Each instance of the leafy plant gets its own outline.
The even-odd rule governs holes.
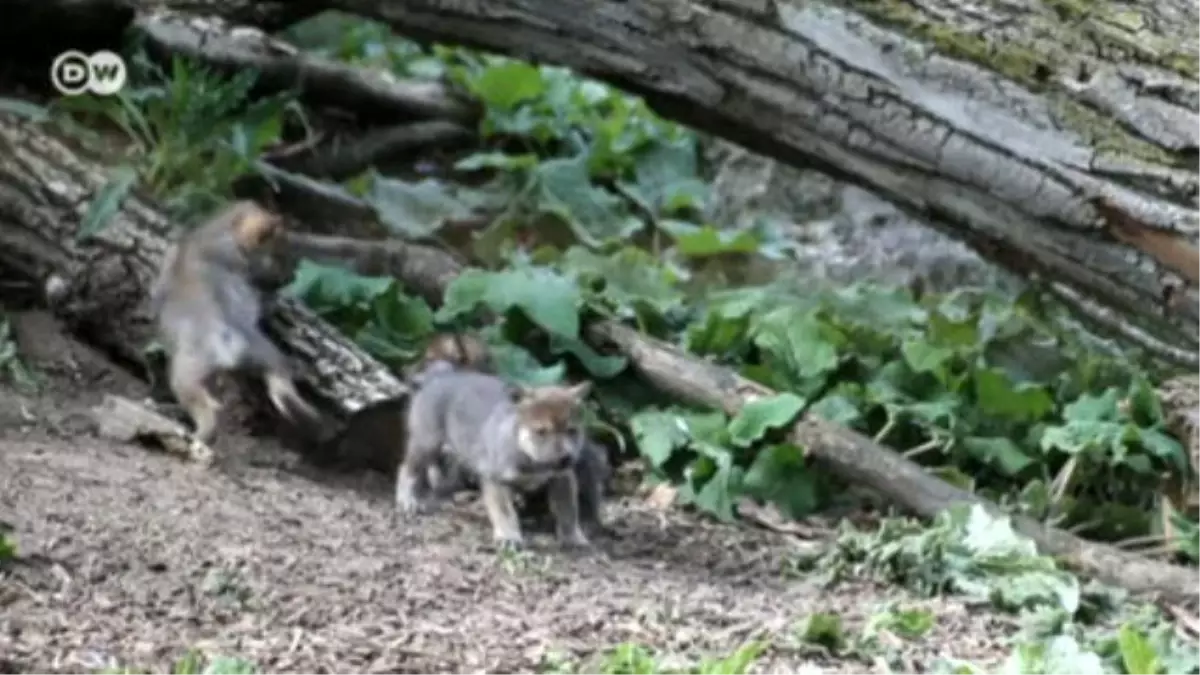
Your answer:
[[[113,96],[84,95],[59,99],[55,104],[60,120],[107,149],[113,143],[97,138],[88,130],[99,125],[113,128],[123,136],[125,162],[92,202],[81,236],[92,233],[105,225],[135,182],[158,197],[176,216],[190,216],[213,208],[231,196],[230,186],[235,178],[255,170],[255,161],[263,151],[280,140],[285,112],[296,110],[289,95],[251,99],[250,94],[258,75],[252,71],[241,71],[229,78],[180,57],[174,58],[168,73],[139,52],[130,61],[132,84]]]

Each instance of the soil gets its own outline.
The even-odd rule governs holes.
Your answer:
[[[382,474],[322,474],[270,439],[230,430],[217,445],[220,462],[210,469],[140,446],[97,438],[88,412],[106,392],[144,399],[146,385],[60,332],[44,315],[24,315],[18,325],[21,353],[44,377],[36,395],[0,388],[0,523],[11,528],[20,558],[0,571],[0,672],[84,672],[123,666],[165,672],[188,649],[248,659],[262,672],[529,672],[588,666],[623,642],[643,645],[677,666],[729,654],[750,638],[766,639],[768,648],[752,667],[755,672],[795,672],[815,665],[827,672],[878,672],[880,651],[836,655],[798,640],[796,627],[813,611],[838,613],[851,636],[872,616],[893,601],[934,609],[937,627],[920,640],[892,644],[893,666],[908,673],[926,670],[941,656],[995,663],[1014,623],[953,598],[923,599],[865,581],[823,588],[816,576],[786,572],[789,560],[815,542],[745,525],[722,525],[677,507],[660,508],[635,495],[614,496],[605,513],[615,536],[601,539],[592,553],[564,552],[548,534],[534,534],[526,554],[499,555],[489,542],[489,527],[478,503],[470,498],[411,523],[394,518],[388,481]]]

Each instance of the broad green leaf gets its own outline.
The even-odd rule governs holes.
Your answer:
[[[432,236],[447,220],[466,219],[473,214],[472,209],[458,201],[440,181],[428,179],[413,183],[379,176],[375,176],[365,200],[375,209],[381,222],[394,234],[418,241]]]
[[[1015,476],[1033,464],[1034,460],[1017,446],[1011,439],[1004,437],[966,437],[962,442],[965,449],[978,459],[1009,476]]]
[[[258,672],[256,666],[251,662],[245,659],[230,657],[214,657],[203,670],[203,675],[253,675]]]
[[[985,411],[1017,422],[1039,420],[1054,409],[1054,401],[1044,387],[1027,383],[1014,383],[1003,371],[994,368],[980,369],[975,374],[975,391],[978,405]]]
[[[733,464],[731,455],[723,449],[700,442],[694,442],[692,446],[702,453],[687,469],[687,485],[689,489],[680,493],[682,503],[689,503],[725,522],[731,522],[735,518],[734,499],[740,493],[743,469]],[[702,485],[697,491],[696,486],[699,481]]]
[[[680,254],[690,258],[702,258],[728,254],[754,254],[759,250],[760,242],[756,234],[747,230],[735,230],[719,229],[711,225],[698,226],[680,221],[664,221],[660,226],[671,235]]]
[[[1118,404],[1119,400],[1119,395],[1116,389],[1108,388],[1100,397],[1086,394],[1080,397],[1074,402],[1066,406],[1063,412],[1064,419],[1074,422],[1092,422],[1117,420],[1119,416]]]
[[[947,361],[954,356],[954,351],[950,348],[935,346],[921,339],[914,339],[903,342],[902,349],[903,355],[910,368],[917,372],[928,372],[935,373],[939,371]]]
[[[561,361],[549,366],[544,366],[524,348],[507,342],[489,342],[489,349],[497,374],[510,381],[533,385],[557,384],[562,382],[566,372],[566,365]]]
[[[567,250],[560,262],[560,268],[568,272],[581,282],[580,286],[589,287],[594,283],[602,285],[599,294],[618,311],[619,316],[633,316],[639,307],[650,307],[659,317],[683,305],[684,294],[674,286],[674,275],[645,250],[633,247],[625,247],[610,255],[604,256],[579,246],[574,246]]]
[[[489,67],[469,84],[471,92],[480,98],[488,107],[508,111],[523,102],[539,98],[546,90],[546,85],[537,66],[517,61],[509,62]]]
[[[570,353],[576,357],[593,377],[599,379],[610,379],[622,371],[628,364],[628,358],[621,354],[605,356],[598,353],[582,340],[577,338],[568,338],[552,333],[550,337],[550,349],[553,354]]]
[[[539,207],[541,211],[554,214],[568,224],[578,239],[593,247],[606,242],[625,240],[643,228],[645,224],[626,213],[623,201],[615,195],[593,184],[588,173],[587,155],[581,154],[572,158],[560,158],[544,161],[532,172],[539,188]]]
[[[662,468],[676,450],[687,444],[689,432],[678,414],[666,412],[650,410],[635,414],[630,420],[630,425],[640,453],[648,459],[655,468]]]
[[[810,408],[810,412],[818,417],[839,425],[848,427],[854,425],[863,417],[857,403],[847,396],[835,393],[825,396],[813,404]]]
[[[548,268],[529,266],[494,272],[471,269],[462,272],[446,289],[444,305],[437,314],[438,321],[448,322],[461,315],[471,312],[481,305],[498,314],[517,307],[531,320],[552,334],[566,338],[578,338],[580,325],[579,310],[582,305],[582,296],[574,283]]]
[[[748,447],[762,439],[768,430],[776,429],[790,423],[804,407],[804,400],[789,391],[769,397],[755,400],[743,406],[729,425],[731,440],[740,447]]]
[[[1158,458],[1168,461],[1178,470],[1182,472],[1187,470],[1189,461],[1182,445],[1177,439],[1158,430],[1137,428],[1138,440],[1144,449]]]
[[[345,267],[327,265],[304,259],[299,264],[293,279],[281,292],[299,298],[319,312],[326,308],[334,309],[358,303],[368,303],[383,294],[395,288],[396,283],[394,279],[387,277],[370,277],[357,274]]]
[[[669,215],[684,209],[699,211],[704,209],[708,194],[708,186],[699,178],[695,143],[693,136],[682,136],[670,141],[652,143],[637,154],[635,168],[635,183],[621,183],[624,191],[635,196],[645,208],[658,215]]]
[[[807,470],[801,450],[793,445],[783,444],[764,448],[756,454],[753,462],[743,477],[742,486],[743,493],[764,501],[778,505],[785,515],[796,520],[811,513],[819,506],[818,487],[819,476]]]

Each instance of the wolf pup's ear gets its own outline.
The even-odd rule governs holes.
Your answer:
[[[590,394],[593,383],[590,381],[583,381],[567,389],[567,393],[572,397],[579,401],[583,400]]]

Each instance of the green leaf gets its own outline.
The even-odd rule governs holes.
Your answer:
[[[623,191],[635,197],[647,210],[658,215],[668,215],[683,210],[703,211],[708,195],[708,187],[699,177],[694,136],[687,135],[668,141],[651,143],[638,152],[635,161],[635,183],[621,182]]]
[[[410,239],[419,241],[431,237],[446,221],[465,219],[473,215],[473,210],[455,198],[444,184],[432,179],[410,182],[388,178],[376,175],[371,183],[370,191],[363,197],[375,210],[380,220],[391,233]]]
[[[1064,419],[1075,422],[1088,422],[1111,421],[1119,419],[1119,394],[1115,388],[1108,388],[1100,397],[1086,394],[1080,397],[1074,402],[1066,406],[1063,412]]]
[[[523,102],[533,100],[542,96],[546,90],[546,84],[538,67],[530,64],[518,61],[509,61],[500,65],[494,65],[489,67],[469,84],[470,91],[483,101],[488,107],[508,111]]]
[[[691,258],[703,258],[729,254],[753,254],[759,252],[760,240],[756,234],[747,230],[734,230],[707,225],[699,226],[681,221],[668,220],[660,223],[661,228],[672,236],[677,250],[681,255]]]
[[[965,449],[981,461],[1011,477],[1019,474],[1034,463],[1033,459],[1019,448],[1011,439],[1003,437],[966,437],[962,442]]]
[[[927,372],[936,373],[940,371],[944,364],[954,356],[954,351],[950,348],[935,346],[921,339],[906,340],[902,346],[902,353],[910,368],[917,372]]]
[[[359,275],[345,267],[321,264],[305,258],[299,264],[292,281],[281,291],[287,294],[301,299],[319,313],[326,309],[336,309],[358,304],[365,305],[395,288],[396,281],[389,277],[372,277]]]
[[[742,492],[763,501],[777,504],[789,518],[799,519],[811,513],[819,506],[818,487],[819,476],[807,470],[801,450],[793,445],[782,444],[762,449],[755,456],[742,481]]]
[[[1044,387],[1028,383],[1014,384],[1004,371],[994,368],[989,368],[975,371],[975,391],[978,404],[986,412],[1020,422],[1037,420],[1042,418],[1054,409],[1054,401]]]
[[[503,313],[513,308],[520,309],[528,318],[551,334],[565,338],[578,339],[580,324],[579,310],[582,305],[582,296],[575,284],[549,268],[528,266],[495,272],[469,269],[460,274],[446,289],[444,303],[437,315],[438,322],[449,322],[459,316],[470,312],[482,305],[497,313]]]
[[[701,442],[694,441],[692,446],[702,453],[687,469],[689,490],[680,491],[681,502],[691,504],[725,522],[731,522],[735,519],[734,506],[734,498],[739,494],[742,482],[743,470],[733,464],[732,457],[725,449]],[[703,485],[699,490],[695,490],[696,483],[702,481]]]
[[[630,420],[630,425],[640,453],[648,459],[653,467],[660,468],[667,463],[676,450],[686,445],[688,438],[688,430],[678,415],[673,413],[649,410],[634,415]]]
[[[755,337],[755,345],[781,360],[801,378],[814,378],[835,370],[839,362],[838,349],[827,329],[813,313],[800,313],[786,307],[769,314],[761,319]]]
[[[743,406],[729,425],[731,440],[740,447],[748,447],[762,439],[768,430],[779,428],[791,422],[803,408],[805,401],[791,392],[784,392],[773,396],[752,401]]]
[[[598,246],[606,242],[626,240],[644,227],[643,223],[625,212],[625,204],[620,198],[593,184],[589,175],[586,153],[572,158],[560,158],[544,161],[532,173],[539,188],[539,211],[553,214],[567,223],[578,240],[592,246]]]
[[[1138,428],[1137,433],[1140,444],[1150,453],[1161,459],[1171,462],[1176,470],[1183,472],[1187,470],[1189,461],[1182,445],[1177,439],[1154,429],[1146,429]]]
[[[1158,675],[1164,671],[1154,648],[1142,633],[1132,626],[1126,624],[1121,627],[1118,634],[1118,641],[1121,657],[1125,668],[1124,672],[1130,675]]]
[[[553,354],[570,353],[575,356],[590,374],[596,379],[609,379],[615,376],[625,369],[629,362],[628,358],[621,354],[606,356],[598,353],[582,340],[577,338],[568,338],[555,334],[550,334],[550,349]]]
[[[96,193],[83,217],[77,236],[77,240],[84,240],[100,232],[120,210],[124,200],[131,191],[138,178],[137,172],[130,166],[120,166],[113,169],[111,177]]]
[[[579,246],[574,246],[567,250],[560,262],[560,267],[574,276],[582,287],[588,288],[601,283],[600,296],[617,310],[618,316],[634,316],[638,307],[649,307],[660,317],[683,305],[684,295],[674,284],[674,275],[653,256],[644,250],[631,246],[623,248],[611,255],[603,256]]]
[[[256,666],[251,662],[245,659],[230,657],[214,657],[203,670],[203,675],[253,675],[258,672]]]
[[[810,412],[816,416],[838,425],[848,427],[853,425],[862,419],[862,414],[857,403],[845,395],[835,393],[823,397],[810,407]]]

